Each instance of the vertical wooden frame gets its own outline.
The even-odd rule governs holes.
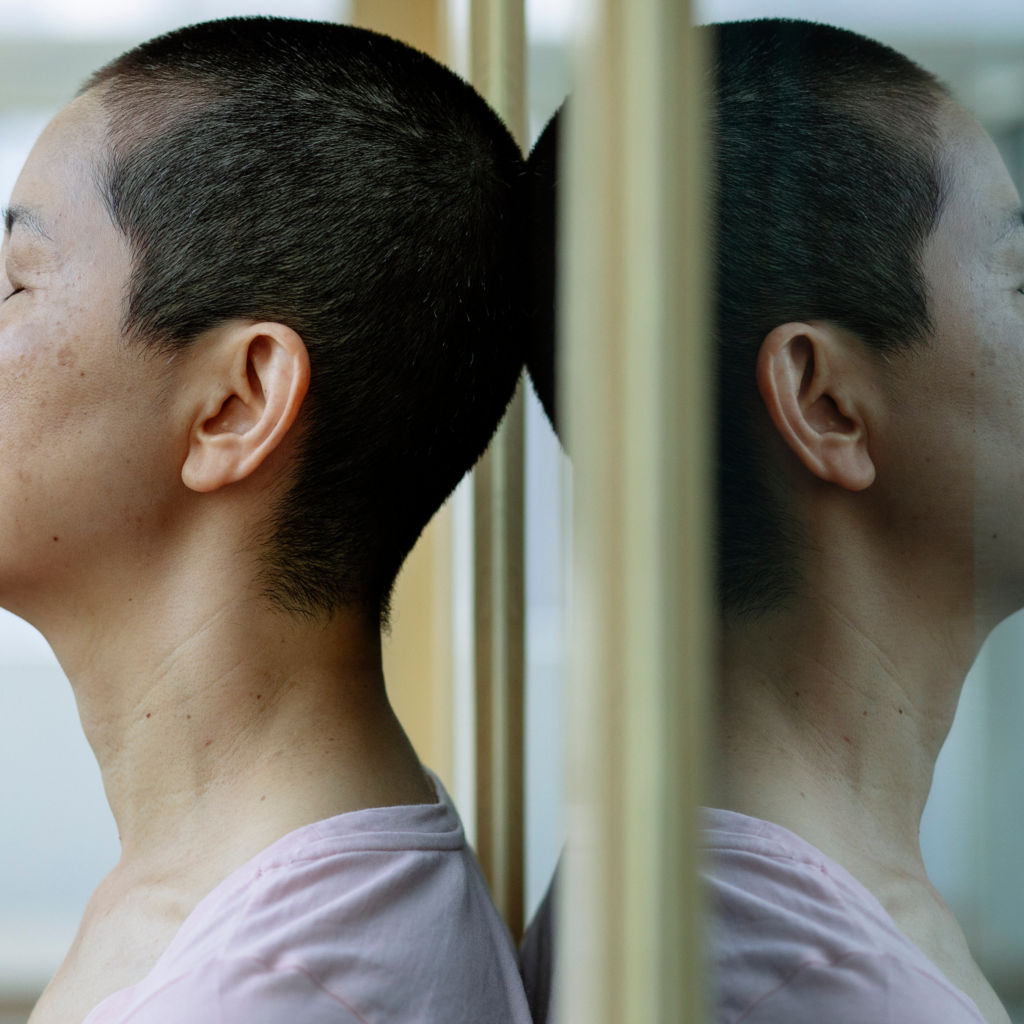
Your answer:
[[[498,906],[517,941],[523,929],[524,901],[524,701],[523,450],[524,412],[521,384],[500,430],[474,472],[475,637],[477,806],[476,811],[477,854]]]
[[[401,40],[441,61],[447,60],[447,21],[445,0],[346,0],[341,0],[339,7],[341,19],[358,26],[368,28]]]
[[[563,374],[569,446],[574,465],[573,582],[568,701],[568,865],[562,920],[562,1016],[571,1024],[693,1024],[702,1019],[705,978],[701,946],[698,834],[714,645],[711,576],[711,387],[704,250],[700,36],[690,27],[690,5],[684,0],[589,0],[577,25],[577,86],[569,112],[563,321],[567,326]]]
[[[524,927],[524,554],[523,550],[524,404],[522,381],[494,440],[474,471],[474,557],[477,799],[476,814],[477,855],[496,902],[517,942]],[[472,83],[503,119],[521,147],[526,141],[525,84],[525,18],[523,0],[470,0],[469,65]]]
[[[470,39],[469,68],[472,83],[501,117],[521,147],[527,146],[527,120],[525,64],[526,42],[525,10],[523,0],[470,0]]]

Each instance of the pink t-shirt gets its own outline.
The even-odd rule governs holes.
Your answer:
[[[376,808],[349,813],[302,827],[279,840],[224,880],[195,907],[149,974],[135,986],[113,994],[93,1009],[83,1024],[435,1024],[530,1024],[511,937],[495,908],[456,811],[437,779],[431,777],[440,799],[437,804]]]
[[[848,872],[795,834],[773,823],[718,809],[706,811],[704,841],[710,863],[705,873],[711,892],[719,997],[718,1024],[985,1024],[973,1000],[950,983],[921,950],[900,932],[876,898]]]

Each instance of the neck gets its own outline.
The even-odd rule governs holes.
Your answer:
[[[379,628],[363,613],[342,609],[328,621],[311,621],[279,611],[243,582],[218,573],[215,552],[206,552],[188,572],[176,557],[167,573],[151,568],[145,588],[129,586],[115,565],[110,573],[117,585],[92,590],[87,612],[79,601],[72,615],[50,605],[42,627],[72,682],[85,733],[96,755],[122,842],[121,872],[179,871],[185,864],[206,864],[219,877],[297,827],[338,814],[368,807],[434,801],[434,794],[388,703],[381,669]]]
[[[874,537],[856,545],[856,529],[846,529],[843,547],[814,545],[832,554],[807,567],[807,589],[784,609],[751,621],[726,624],[723,630],[723,703],[720,723],[720,806],[776,822],[799,834],[862,879],[909,873],[925,878],[917,835],[938,754],[951,725],[962,685],[976,651],[971,570],[954,579],[946,566],[935,569],[898,558]]]

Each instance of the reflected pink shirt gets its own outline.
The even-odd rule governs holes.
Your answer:
[[[83,1024],[398,1024],[529,1024],[529,1015],[509,932],[495,909],[455,809],[437,778],[430,776],[440,798],[438,804],[376,808],[344,814],[300,828],[282,838],[219,884],[191,913],[150,973],[136,985],[112,995],[93,1009]]]
[[[876,898],[848,872],[798,836],[776,824],[718,809],[705,811],[704,841],[709,865],[705,873],[711,892],[719,997],[718,1024],[984,1024],[984,1019],[971,998],[951,984],[918,947],[901,933]]]

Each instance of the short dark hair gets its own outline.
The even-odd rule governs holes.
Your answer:
[[[927,289],[921,264],[922,246],[938,221],[945,191],[938,151],[937,112],[945,92],[931,75],[894,50],[853,33],[823,25],[785,20],[764,20],[713,25],[711,146],[714,199],[718,400],[719,589],[724,612],[740,615],[758,614],[782,604],[800,587],[804,533],[766,456],[765,439],[771,427],[756,385],[755,366],[762,340],[776,327],[790,321],[822,320],[847,330],[880,354],[923,343],[931,333]]]
[[[555,431],[559,432],[557,373],[556,363],[558,252],[558,211],[560,127],[565,107],[564,103],[550,120],[536,141],[527,162],[529,208],[528,217],[530,271],[527,294],[528,330],[525,349],[525,361],[536,393]]]
[[[191,26],[145,43],[96,73],[82,91],[96,88],[111,118],[101,188],[113,220],[129,241],[133,264],[123,323],[126,338],[161,353],[191,345],[202,332],[233,319],[279,321],[297,330],[309,349],[312,376],[293,479],[279,497],[260,545],[260,580],[267,594],[290,611],[315,616],[352,604],[385,616],[393,579],[426,523],[485,448],[514,390],[522,365],[521,313],[523,165],[518,147],[500,120],[472,88],[432,59],[390,38],[348,26],[272,18],[237,18]]]
[[[804,530],[788,506],[786,492],[766,455],[765,440],[772,428],[756,385],[756,362],[762,341],[776,327],[789,321],[820,320],[844,327],[880,354],[925,342],[932,328],[921,258],[923,244],[938,222],[946,189],[938,152],[936,114],[946,91],[935,78],[896,51],[851,32],[809,22],[769,19],[712,25],[710,104],[718,420],[717,438],[718,572],[720,606],[726,614],[755,615],[782,604],[800,588]],[[531,287],[532,318],[526,363],[553,425],[556,420],[555,188],[558,184],[557,140],[561,110],[547,127],[530,158],[535,279]]]

